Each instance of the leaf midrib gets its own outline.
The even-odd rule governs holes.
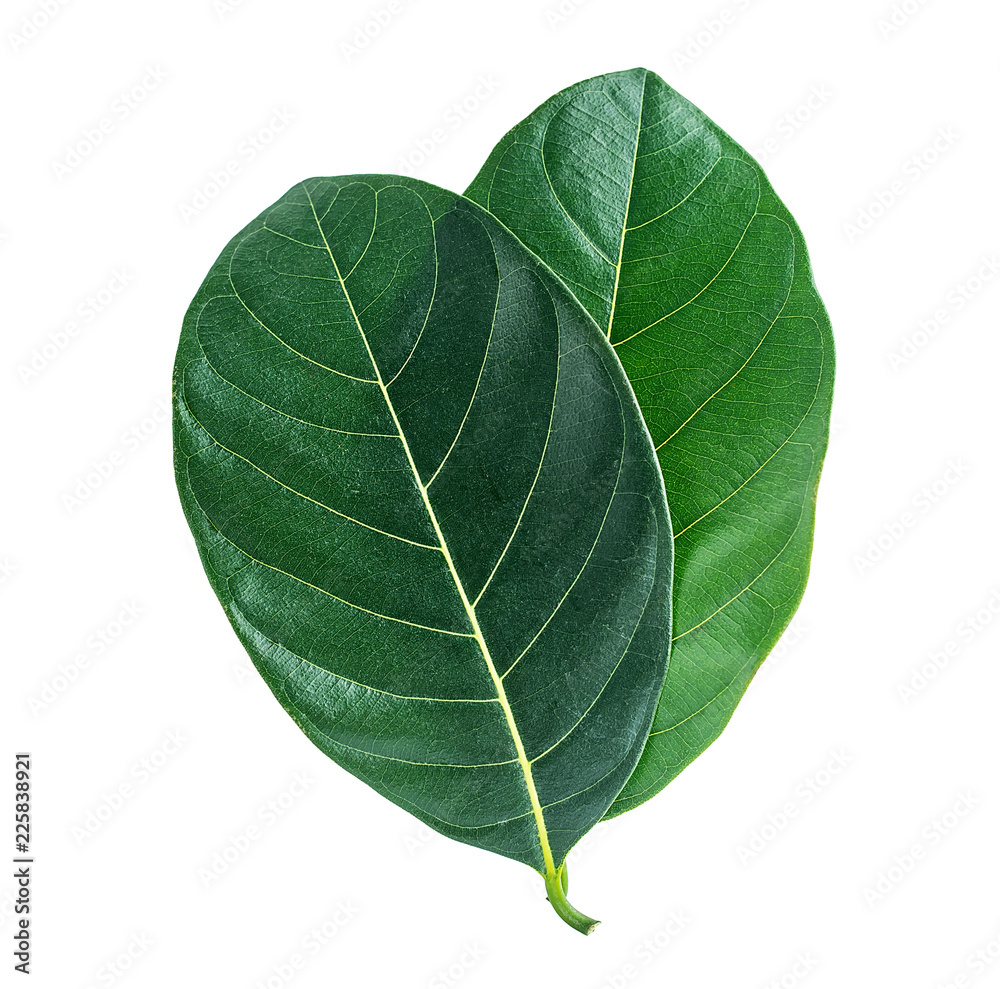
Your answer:
[[[646,84],[649,72],[644,72],[636,130],[635,144],[633,149],[631,173],[623,218],[618,258],[618,262],[615,266],[615,278],[609,313],[606,335],[610,343],[615,312],[626,239],[629,228],[628,223],[638,157],[638,151],[642,130],[642,123]]]
[[[523,774],[535,822],[547,876],[555,876],[556,871],[542,808],[534,781],[531,766],[501,678],[493,661],[479,623],[475,608],[468,596],[455,566],[446,540],[429,497],[427,488],[422,482],[409,445],[368,340],[322,226],[308,188],[303,183],[302,187],[309,202],[317,227],[371,363],[380,390],[397,431],[416,485],[419,491],[450,573],[471,626],[493,684],[515,748],[517,759]]]

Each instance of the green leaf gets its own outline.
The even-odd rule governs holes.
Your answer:
[[[624,812],[656,794],[720,734],[753,675],[788,623],[803,594],[811,550],[816,489],[827,441],[834,363],[829,321],[815,289],[801,232],[752,157],[654,73],[638,69],[599,77],[570,87],[547,102],[503,138],[465,194],[492,212],[558,274],[609,337],[630,379],[660,458],[675,536],[674,635],[670,663],[652,731],[641,761],[607,816]]]
[[[175,477],[209,579],[237,633],[272,691],[308,737],[339,764],[441,833],[531,865],[544,875],[552,904],[574,926],[586,932],[595,924],[565,902],[562,865],[569,849],[607,811],[641,755],[666,669],[673,541],[657,461],[632,393],[609,344],[554,276],[490,215],[468,200],[418,181],[385,176],[309,179],[296,187],[234,237],[215,263],[186,314],[174,373]]]

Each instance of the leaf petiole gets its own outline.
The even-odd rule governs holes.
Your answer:
[[[600,922],[583,914],[569,903],[565,896],[568,885],[568,878],[565,861],[554,873],[548,873],[544,876],[547,895],[549,901],[559,916],[569,925],[584,934],[589,936]]]

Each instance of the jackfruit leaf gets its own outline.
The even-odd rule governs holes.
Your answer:
[[[632,385],[659,455],[675,537],[673,640],[669,668],[646,750],[608,816],[634,808],[662,789],[721,733],[758,667],[794,614],[804,591],[812,545],[816,491],[828,436],[834,362],[830,324],[813,282],[801,232],[751,155],[654,73],[639,69],[605,75],[571,86],[542,105],[501,140],[465,194],[492,213],[559,276],[610,339]]]
[[[564,861],[569,848],[606,813],[642,754],[665,673],[669,636],[672,539],[657,459],[630,387],[607,340],[556,278],[489,214],[468,200],[413,179],[373,175],[304,180],[242,230],[223,251],[197,293],[184,321],[174,375],[175,470],[181,500],[211,585],[263,679],[303,732],[337,763],[440,833],[527,864],[542,873],[552,905],[575,928],[588,933],[595,923],[566,902]]]

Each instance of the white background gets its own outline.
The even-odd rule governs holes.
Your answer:
[[[34,756],[34,985],[47,987],[484,986],[884,987],[1000,987],[1000,830],[997,505],[998,112],[997,5],[981,0],[883,2],[566,0],[512,0],[497,6],[452,0],[397,0],[379,25],[388,0],[176,0],[172,3],[17,1],[4,4],[0,60],[5,111],[0,253],[3,275],[3,530],[0,548],[5,665],[3,761],[25,748]],[[461,191],[503,133],[560,88],[596,74],[638,65],[655,70],[764,161],[770,178],[804,230],[839,350],[834,432],[819,498],[813,575],[797,619],[718,741],[653,802],[595,831],[572,861],[572,902],[604,922],[588,940],[558,921],[526,867],[434,835],[321,755],[292,724],[252,669],[204,578],[173,487],[167,407],[173,354],[186,304],[229,237],[307,175],[404,171]],[[12,965],[11,881],[0,882],[4,980]],[[87,153],[87,133],[105,117],[112,125]],[[231,160],[238,164],[221,193],[212,177]]]

